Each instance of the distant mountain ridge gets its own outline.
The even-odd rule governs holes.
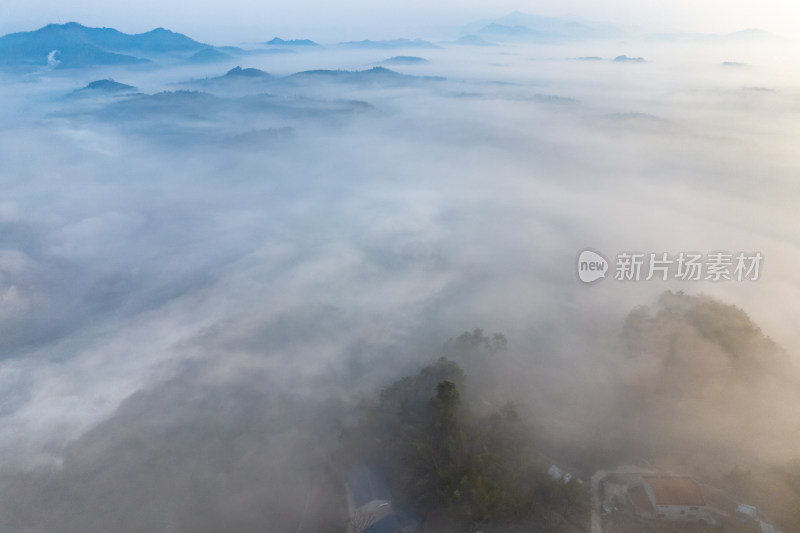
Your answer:
[[[626,55],[620,55],[615,57],[613,61],[616,62],[642,63],[646,62],[644,58],[640,57],[630,57]]]
[[[228,71],[222,78],[262,78],[267,79],[275,77],[264,71],[256,68],[243,68],[240,66],[236,66]]]
[[[231,59],[233,57],[215,48],[204,48],[191,55],[187,60],[192,63],[214,63]]]
[[[319,47],[319,44],[309,39],[296,39],[286,40],[276,37],[271,40],[265,43],[266,44],[272,46],[314,47]]]
[[[136,91],[136,87],[118,82],[117,82],[112,79],[105,79],[103,80],[97,80],[90,83],[86,86],[75,91],[87,91],[110,92]]]
[[[421,57],[413,56],[394,56],[383,61],[382,64],[395,65],[406,65],[419,64],[430,63],[427,59]]]
[[[400,39],[374,41],[370,40],[354,41],[350,41],[339,43],[339,46],[349,48],[372,49],[409,48],[422,48],[435,49],[440,48],[438,45],[422,39],[416,39],[412,40],[405,38],[398,38]]]
[[[142,55],[181,53],[189,54],[214,47],[196,41],[182,34],[159,28],[140,34],[126,34],[112,28],[89,28],[74,21],[64,24],[49,24],[37,30],[10,34],[0,37],[0,65],[7,66],[44,66],[48,64],[48,56],[52,57],[51,66],[66,67],[78,67],[94,65],[125,64],[145,63],[149,60]],[[50,56],[57,50],[57,55]]]
[[[417,86],[425,83],[442,81],[447,78],[436,76],[419,76],[400,73],[382,66],[377,66],[364,70],[334,70],[320,69],[297,72],[286,76],[278,77],[257,68],[243,68],[238,66],[231,69],[221,76],[185,82],[184,87],[209,91],[224,87],[227,94],[263,94],[266,90],[279,92],[300,87],[311,87],[321,84],[343,84],[358,87],[370,87],[385,86],[389,87],[408,86]]]
[[[336,70],[314,70],[299,72],[284,78],[285,81],[296,83],[297,82],[325,81],[339,83],[366,84],[401,84],[412,83],[416,81],[440,81],[445,79],[444,77],[430,76],[413,76],[399,73],[381,66],[377,66],[369,69],[358,71]]]
[[[491,41],[519,42],[560,43],[617,38],[625,36],[627,32],[610,24],[587,21],[565,17],[540,16],[515,11],[498,19],[477,21],[462,28],[462,35],[473,41],[477,38],[487,38]],[[751,28],[723,35],[673,32],[639,36],[652,40],[682,42],[764,42],[783,40],[779,37],[761,29]]]
[[[680,33],[682,32],[652,34],[647,37],[651,40],[670,42],[684,42],[713,43],[717,42],[722,43],[756,43],[781,41],[785,39],[767,31],[755,28],[751,28],[725,34]]]
[[[477,35],[472,34],[468,34],[459,38],[451,43],[452,44],[472,46],[494,46],[494,44],[482,38]]]
[[[532,15],[515,11],[505,16],[488,22],[476,23],[467,28],[465,32],[472,36],[487,37],[493,39],[510,41],[561,42],[617,37],[622,33],[615,27],[603,24],[580,22],[566,18]]]

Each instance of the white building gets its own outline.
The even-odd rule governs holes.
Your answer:
[[[743,504],[739,504],[737,507],[737,512],[744,514],[748,516],[753,519],[757,519],[758,516],[756,507],[751,505]]]
[[[553,464],[549,468],[547,472],[550,477],[556,480],[561,481],[568,483],[572,479],[572,475],[567,472],[563,472],[557,465]]]

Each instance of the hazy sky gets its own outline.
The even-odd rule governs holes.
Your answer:
[[[583,0],[569,0],[558,2],[501,0],[493,2],[442,0],[433,3],[420,0],[389,0],[384,2],[303,0],[291,3],[248,0],[230,0],[226,2],[141,0],[121,7],[117,4],[99,0],[81,0],[70,2],[51,0],[6,0],[0,4],[0,33],[35,29],[47,23],[76,21],[93,26],[112,26],[131,33],[146,31],[160,25],[214,43],[261,40],[277,34],[289,37],[312,37],[322,41],[349,38],[387,38],[402,35],[434,38],[457,32],[462,25],[483,18],[497,18],[514,10],[543,15],[566,15],[657,31],[670,30],[712,32],[729,32],[757,26],[785,36],[798,36],[795,22],[800,15],[800,4],[785,0],[675,0],[666,3],[649,0],[616,0],[600,3]]]

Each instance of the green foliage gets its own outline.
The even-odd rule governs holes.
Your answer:
[[[460,406],[460,395],[454,383],[446,380],[441,382],[437,385],[437,389],[436,397],[433,402],[433,408],[437,415],[445,422],[451,423],[455,421],[455,417]]]
[[[486,356],[493,356],[507,349],[507,340],[502,333],[495,333],[490,337],[484,334],[482,329],[477,328],[471,332],[467,332],[463,333],[456,338],[449,341],[445,344],[444,350],[447,355],[451,357],[462,357],[468,359],[473,357]]]
[[[383,390],[377,404],[366,410],[359,426],[343,432],[345,444],[360,450],[360,460],[379,459],[389,466],[388,471],[395,484],[395,498],[409,503],[425,515],[440,515],[444,511],[455,521],[482,522],[507,522],[517,520],[532,512],[555,516],[559,522],[578,515],[589,505],[588,495],[580,484],[562,484],[551,479],[531,460],[536,456],[515,406],[508,401],[497,413],[478,418],[462,404],[462,391],[465,387],[466,377],[462,369],[450,359],[443,357],[417,374],[400,379]],[[499,333],[489,338],[478,329],[460,336],[449,344],[449,349],[489,355],[505,349],[506,339]]]
[[[779,351],[778,347],[772,340],[765,336],[761,330],[742,309],[733,305],[726,304],[707,296],[701,295],[694,296],[685,294],[681,291],[675,292],[667,291],[659,298],[657,312],[650,324],[660,329],[675,329],[680,323],[689,326],[703,338],[718,346],[735,360],[753,359]],[[648,309],[640,309],[634,311],[629,318],[629,323],[648,318]]]
[[[429,401],[436,392],[437,385],[445,380],[451,382],[457,387],[462,386],[465,380],[464,372],[457,364],[442,356],[435,364],[425,367],[415,376],[408,376],[394,383],[382,391],[380,398],[380,406],[385,415],[386,419],[394,417],[400,420],[416,417],[426,417]]]

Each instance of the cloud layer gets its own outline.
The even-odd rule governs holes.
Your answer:
[[[282,529],[317,530],[337,512],[336,496],[314,492],[337,436],[336,424],[363,398],[436,356],[443,341],[473,327],[506,333],[510,360],[492,374],[554,440],[578,439],[595,428],[584,413],[593,404],[607,418],[619,380],[635,382],[650,375],[646,359],[621,370],[615,365],[625,316],[667,289],[707,294],[742,307],[788,354],[785,368],[796,366],[798,286],[794,270],[800,259],[794,230],[798,163],[794,153],[799,111],[796,85],[764,58],[734,49],[605,44],[595,47],[444,49],[424,53],[430,63],[397,68],[412,76],[446,76],[446,80],[359,81],[331,79],[210,87],[204,79],[222,75],[228,65],[139,71],[123,70],[3,76],[0,138],[0,423],[1,487],[10,527],[65,531],[249,531],[267,519]],[[587,246],[603,252],[760,251],[766,259],[759,282],[616,282],[610,278],[590,287],[576,281],[574,258]],[[296,58],[254,55],[251,66],[282,76],[307,68],[372,68],[387,53],[330,51]],[[134,97],[82,98],[70,92],[109,75],[148,94]],[[609,59],[624,53],[649,59],[643,64],[618,64]],[[755,442],[745,447],[751,455],[778,453]],[[727,60],[745,61],[744,71],[721,66]],[[573,58],[599,54],[608,60],[587,62]],[[316,500],[331,508],[308,514]],[[781,451],[797,436],[782,435]],[[693,348],[702,340],[684,332]]]

